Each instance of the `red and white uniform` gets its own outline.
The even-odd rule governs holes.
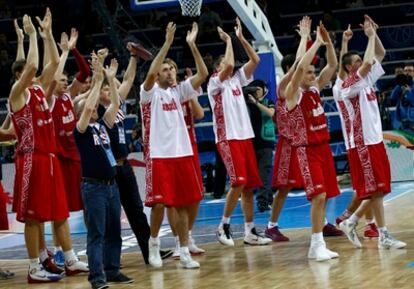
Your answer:
[[[202,197],[201,185],[198,179],[193,157],[193,152],[186,124],[185,124],[183,111],[181,103],[199,95],[198,92],[193,88],[189,78],[172,88],[162,89],[156,83],[151,90],[147,91],[141,85],[140,100],[143,121],[144,143],[144,157],[146,164],[146,196],[145,205],[150,206],[159,203],[175,207],[189,205],[200,201]]]
[[[199,156],[196,138],[194,123],[194,119],[192,111],[190,105],[190,101],[185,101],[182,105],[184,115],[184,119],[187,126],[189,136],[193,152],[194,165],[196,170],[198,179],[199,179],[199,183],[201,186],[201,191],[204,191],[203,186],[203,181],[201,171]]]
[[[221,82],[217,73],[212,75],[207,86],[209,100],[213,114],[213,128],[215,135],[216,145],[224,163],[232,186],[245,185],[246,188],[253,188],[263,186],[259,173],[252,141],[254,134],[244,97],[242,91],[242,87],[250,83],[253,79],[251,78],[247,79],[244,70],[244,66],[238,70],[229,78]]]
[[[27,219],[33,219],[42,222],[56,220],[64,220],[69,216],[67,202],[64,196],[66,195],[60,164],[56,156],[57,151],[56,140],[52,116],[50,111],[41,86],[33,86],[28,89],[29,91],[26,104],[18,111],[11,114],[14,127],[18,142],[16,149],[16,170],[14,190],[14,200],[13,207],[16,212],[16,220],[23,222]]]
[[[392,190],[390,186],[391,178],[389,161],[384,147],[381,120],[377,99],[374,87],[375,82],[385,73],[380,63],[376,60],[367,76],[363,77],[357,72],[351,74],[348,78],[343,81],[338,78],[333,89],[334,97],[340,113],[345,144],[347,148],[353,186],[360,199],[369,198],[372,193],[379,192],[388,193]]]
[[[73,129],[75,128],[77,119],[75,115],[73,103],[69,94],[65,93],[60,97],[54,95],[54,103],[51,108],[55,131],[57,149],[59,153],[57,153],[63,173],[68,204],[70,211],[78,211],[83,209],[83,205],[80,188],[81,186],[81,169],[80,156],[73,135]]]
[[[289,113],[289,126],[291,130],[289,136],[292,145],[297,147],[297,153],[299,164],[303,178],[306,193],[309,200],[314,196],[321,193],[326,193],[326,197],[330,198],[339,194],[339,190],[336,179],[336,175],[332,153],[329,144],[329,134],[327,126],[326,118],[320,97],[319,90],[315,87],[310,87],[309,90],[301,90],[301,94],[297,104]]]
[[[296,148],[291,145],[288,138],[289,136],[289,119],[286,104],[286,100],[280,96],[280,92],[278,89],[278,96],[276,107],[276,124],[278,129],[279,135],[275,153],[273,174],[272,175],[272,188],[298,188],[303,187],[303,183],[296,152]]]
[[[0,180],[0,230],[7,230],[9,229],[8,218],[7,209],[8,195],[5,193],[4,188]]]

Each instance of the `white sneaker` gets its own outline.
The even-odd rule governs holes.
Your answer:
[[[400,249],[405,248],[407,244],[394,238],[387,232],[384,233],[384,234],[380,236],[378,243],[378,248],[381,249]]]
[[[77,260],[67,260],[69,261],[65,261],[65,267],[66,275],[68,276],[72,276],[81,273],[85,273],[89,272],[89,268],[87,263]]]
[[[216,233],[218,240],[221,244],[228,246],[234,246],[234,242],[232,238],[232,233],[230,229],[230,224],[223,224],[218,227],[218,231]]]
[[[160,254],[160,245],[149,241],[149,256],[148,260],[151,266],[155,267],[157,268],[162,267],[162,260]]]
[[[327,252],[331,259],[338,258],[339,256],[340,255],[336,252],[332,251],[325,247],[326,252]]]
[[[273,241],[269,238],[261,236],[257,233],[256,228],[252,228],[251,233],[245,235],[244,240],[244,244],[251,245],[266,245],[272,242]]]
[[[52,282],[56,282],[62,279],[62,276],[57,274],[50,273],[46,271],[41,267],[38,268],[34,267],[33,268],[29,268],[28,276],[27,277],[28,283],[41,283]]]
[[[180,264],[184,267],[182,268],[189,269],[196,269],[200,267],[200,264],[192,259],[190,253],[188,252],[181,252],[180,257]]]
[[[327,250],[324,243],[322,242],[316,242],[318,243],[311,244],[311,245],[308,252],[308,259],[314,259],[319,262],[322,261],[330,260],[331,259],[330,255]]]
[[[339,224],[340,229],[344,232],[347,237],[355,247],[360,248],[362,247],[362,245],[358,237],[356,230],[357,223],[352,223],[347,219],[346,219]]]
[[[191,255],[200,255],[206,252],[205,251],[205,250],[201,248],[200,248],[196,245],[194,240],[190,234],[188,241],[188,247]]]

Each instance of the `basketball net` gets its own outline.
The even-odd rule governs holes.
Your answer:
[[[202,4],[202,0],[179,0],[181,7],[183,16],[195,17],[200,15],[201,8]]]

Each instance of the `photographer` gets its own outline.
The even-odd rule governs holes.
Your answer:
[[[273,194],[271,188],[271,182],[270,177],[272,169],[272,155],[276,140],[275,127],[272,118],[275,112],[275,106],[274,102],[266,97],[268,90],[265,82],[261,80],[254,80],[247,86],[243,87],[243,93],[246,98],[246,102],[248,107],[251,121],[255,136],[253,142],[261,178],[263,182],[263,186],[258,191],[256,197],[258,210],[262,212],[270,208],[273,201]]]
[[[397,84],[391,93],[390,99],[392,103],[396,103],[396,120],[400,123],[396,126],[401,129],[407,129],[414,130],[414,85],[412,77],[414,73],[414,69],[412,65],[405,65],[404,70],[404,74],[397,75],[396,80]]]

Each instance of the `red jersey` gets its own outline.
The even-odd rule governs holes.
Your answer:
[[[310,87],[310,89],[306,91],[302,90],[298,103],[289,113],[289,120],[290,138],[292,146],[300,146],[315,145],[327,142],[329,141],[329,133],[326,118],[320,97],[319,90],[315,87]]]
[[[29,88],[29,95],[25,105],[18,111],[12,113],[12,119],[18,143],[16,149],[17,153],[20,154],[37,152],[50,153],[56,153],[57,151],[53,119],[50,111],[42,88],[36,85]]]
[[[65,93],[60,97],[55,97],[54,104],[51,108],[55,130],[56,140],[58,152],[58,155],[65,158],[76,160],[80,160],[80,156],[73,135],[73,131],[76,125],[77,119],[75,115],[73,103],[70,95]]]
[[[187,128],[190,139],[192,145],[197,143],[196,141],[196,137],[194,123],[193,114],[190,106],[190,102],[188,101],[186,101],[182,103],[183,112],[184,114],[184,118]]]

